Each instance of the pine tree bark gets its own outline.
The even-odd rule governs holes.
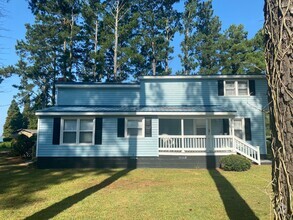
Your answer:
[[[266,47],[265,53],[266,59],[266,67],[269,90],[270,111],[272,138],[272,145],[273,157],[272,172],[273,204],[275,219],[293,219],[293,68],[292,70],[293,62],[293,38],[292,34],[293,26],[293,21],[292,17],[293,11],[293,0],[265,0],[264,15],[265,13],[265,25]]]

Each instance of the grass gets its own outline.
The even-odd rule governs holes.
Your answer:
[[[1,142],[0,145],[0,152],[3,151],[10,151],[11,149],[11,142]]]
[[[133,170],[115,169],[65,169],[39,170],[21,163],[20,159],[7,157],[2,155],[0,159],[0,219],[113,219],[232,219],[270,219],[270,201],[267,191],[270,192],[270,166],[252,166],[251,170],[244,172],[227,172],[219,170],[192,169],[137,169]]]

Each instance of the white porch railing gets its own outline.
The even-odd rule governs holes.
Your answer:
[[[159,138],[159,154],[165,154],[163,155],[174,154],[195,154],[200,152],[205,153],[213,153],[218,152],[230,154],[233,153],[238,153],[246,157],[256,163],[260,165],[260,152],[258,147],[255,147],[240,139],[239,138],[227,135],[215,135],[209,138],[205,135],[201,136],[197,135],[198,136],[192,136],[170,135],[160,135]]]
[[[236,152],[246,157],[259,165],[260,165],[260,150],[258,146],[255,147],[249,144],[241,139],[237,137],[234,137],[234,145]]]

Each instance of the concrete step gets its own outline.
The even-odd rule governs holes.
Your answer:
[[[272,163],[272,161],[267,159],[261,159],[261,165],[271,165]]]

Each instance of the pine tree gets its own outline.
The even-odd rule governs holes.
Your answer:
[[[213,15],[212,2],[211,0],[203,1],[198,4],[197,14],[196,29],[196,33],[194,37],[195,51],[195,58],[197,61],[199,68],[198,74],[217,74],[220,68],[219,63],[219,53],[218,55],[219,47],[219,40],[220,36],[221,24],[219,17]]]
[[[184,40],[180,43],[182,53],[183,54],[179,55],[183,68],[182,72],[185,76],[186,75],[194,74],[195,71],[198,65],[198,64],[195,59],[194,52],[195,52],[194,43],[194,36],[196,33],[196,28],[195,30],[197,14],[197,9],[199,2],[199,0],[187,0],[184,4],[184,11],[181,18],[182,22],[182,27],[180,31],[180,33],[184,35]]]
[[[102,30],[102,21],[105,11],[104,4],[101,3],[101,1],[93,0],[84,1],[81,11],[82,20],[81,27],[81,45],[82,50],[81,51],[81,59],[82,67],[78,76],[81,81],[90,82],[100,82],[104,76],[104,61],[105,59],[103,53],[101,52],[102,36],[101,34]]]
[[[145,58],[145,62],[143,63],[142,70],[142,75],[166,75],[170,74],[168,63],[171,58],[170,54],[173,52],[173,48],[171,47],[170,42],[174,35],[178,26],[177,24],[178,14],[173,8],[174,3],[179,1],[175,0],[162,1],[164,0],[157,1],[145,0],[147,1],[140,0],[139,6],[140,18],[141,23],[140,26],[140,33],[141,39],[140,43],[141,47],[140,52]]]
[[[231,25],[224,33],[222,37],[221,36],[220,46],[221,72],[223,74],[245,74],[247,70],[248,63],[247,62],[247,58],[249,51],[248,42],[247,38],[248,32],[244,30],[244,25]]]
[[[23,104],[23,110],[22,114],[23,118],[23,124],[22,128],[35,129],[37,128],[37,118],[35,114],[35,110],[32,106],[31,108],[31,102],[29,97],[26,97]]]
[[[22,128],[23,124],[22,115],[20,112],[20,110],[15,100],[12,100],[11,104],[8,110],[7,117],[4,126],[3,132],[3,136],[6,138],[11,138],[13,137],[13,133],[17,131],[18,129]]]
[[[246,57],[247,69],[247,74],[264,74],[265,72],[265,58],[264,54],[265,46],[264,29],[260,29],[255,35],[252,39],[248,40],[249,53]]]

